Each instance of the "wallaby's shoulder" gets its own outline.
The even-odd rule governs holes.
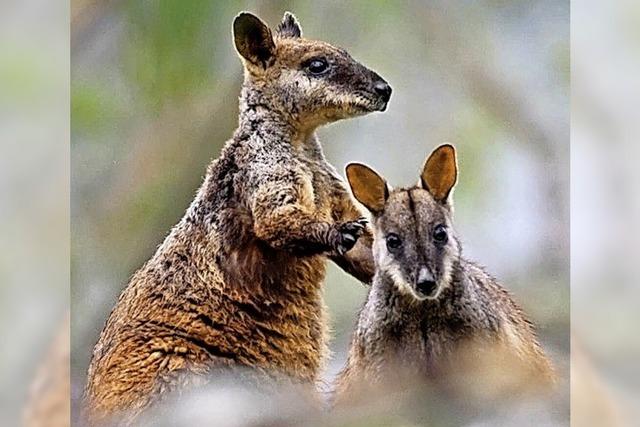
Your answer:
[[[511,322],[528,330],[532,328],[532,324],[527,317],[524,311],[516,301],[512,292],[504,286],[479,263],[461,257],[460,262],[460,268],[462,272],[460,276],[466,282],[464,288],[475,297],[480,307],[495,317],[499,317],[500,322]]]

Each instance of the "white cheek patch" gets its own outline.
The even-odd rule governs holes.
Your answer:
[[[393,264],[389,264],[383,270],[392,280],[397,289],[403,294],[412,296],[417,297],[412,287],[404,278],[398,266]]]
[[[448,284],[441,281],[439,283],[438,281],[436,292],[434,295],[430,296],[422,297],[425,299],[431,300],[435,300],[437,299]]]
[[[420,298],[415,292],[411,284],[407,282],[399,267],[388,253],[384,239],[379,236],[375,237],[373,249],[377,267],[377,269],[389,276],[400,293],[411,296],[415,298]]]
[[[370,102],[363,96],[336,90],[329,84],[320,79],[310,78],[300,70],[286,69],[281,72],[280,80],[284,86],[288,87],[297,92],[303,93],[309,98],[313,98],[324,99],[324,103],[342,107],[350,110],[355,106],[362,106],[364,109]],[[351,113],[361,113],[355,110]]]
[[[455,249],[447,245],[446,253],[443,260],[443,269],[441,277],[438,281],[436,294],[428,299],[437,299],[442,292],[442,291],[451,286],[452,279],[453,273],[453,266],[456,255]]]
[[[444,289],[450,286],[453,267],[453,264],[450,257],[448,255],[444,261],[442,278],[439,280],[438,287],[438,294]]]

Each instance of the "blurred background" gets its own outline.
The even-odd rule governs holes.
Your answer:
[[[251,10],[275,28],[286,9],[297,15],[305,35],[344,47],[357,59],[383,76],[395,89],[387,112],[331,125],[318,131],[328,160],[341,171],[350,160],[373,164],[394,185],[412,185],[428,152],[444,141],[457,145],[461,173],[455,196],[457,228],[467,256],[487,266],[513,293],[538,326],[543,345],[557,365],[565,392],[568,386],[569,314],[569,3],[564,1],[444,1],[402,2],[366,1],[336,2],[290,1],[110,1],[74,0],[71,5],[71,395],[74,409],[81,397],[91,351],[109,313],[129,278],[152,254],[174,224],[181,218],[202,180],[205,169],[235,129],[242,68],[231,41],[231,21],[240,10]],[[324,377],[329,381],[342,366],[356,315],[367,289],[332,265],[326,280],[326,300],[331,317],[333,354]],[[564,393],[564,411],[556,421],[567,420],[568,393]]]
[[[24,403],[35,377],[34,371],[48,355],[53,335],[60,329],[69,307],[69,162],[69,46],[68,3],[45,0],[0,1],[0,426],[18,426]],[[56,367],[56,372],[63,377],[68,371],[64,365]]]
[[[571,368],[572,396],[572,419],[579,425],[637,425],[640,417],[640,335],[637,330],[640,323],[640,245],[640,169],[637,162],[640,157],[640,117],[639,112],[640,84],[640,3],[634,0],[622,0],[606,3],[595,0],[586,0],[572,7],[571,126],[571,284],[572,364]]]

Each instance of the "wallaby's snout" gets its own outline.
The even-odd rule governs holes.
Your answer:
[[[419,270],[415,284],[416,290],[419,294],[425,297],[434,297],[437,293],[437,283],[434,276],[431,272],[428,267],[422,266]]]
[[[375,93],[379,96],[382,101],[382,106],[380,107],[380,111],[385,111],[389,101],[391,97],[392,89],[390,85],[386,81],[376,74],[378,78],[374,83],[373,88]]]
[[[370,98],[372,102],[372,109],[378,111],[385,111],[390,100],[392,92],[392,89],[388,82],[377,73],[375,71],[371,70],[364,66],[359,64],[361,69],[359,73],[362,79],[360,83],[361,90],[367,93],[366,97]]]

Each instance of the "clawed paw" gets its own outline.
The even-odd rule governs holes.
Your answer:
[[[347,222],[337,225],[338,237],[335,247],[338,254],[343,255],[355,245],[358,239],[362,234],[368,222],[367,218],[360,218],[357,220]]]

